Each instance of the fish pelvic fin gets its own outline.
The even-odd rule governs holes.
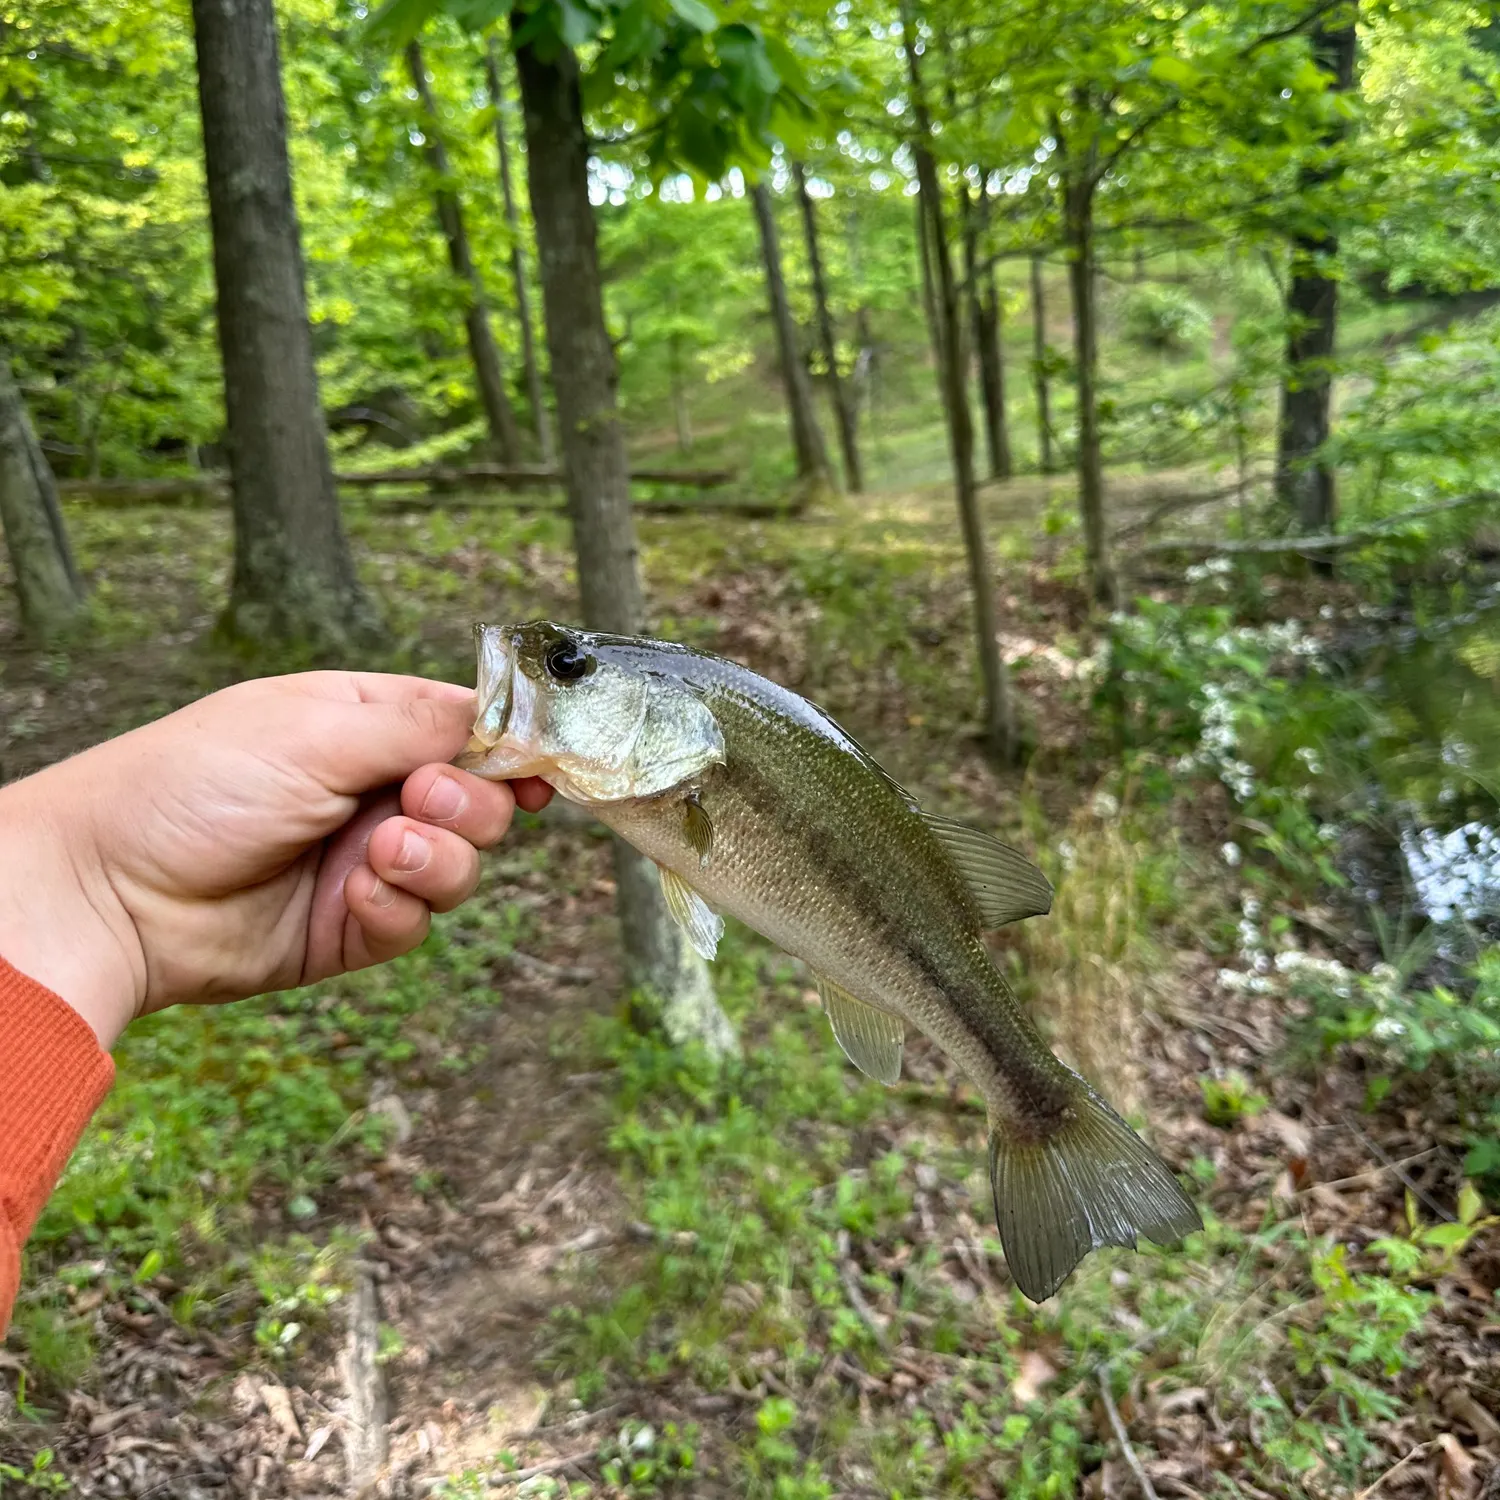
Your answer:
[[[1009,1270],[1018,1288],[1030,1301],[1039,1302],[1053,1295],[1085,1256],[1106,1245],[1136,1249],[1141,1236],[1159,1245],[1173,1244],[1202,1226],[1201,1217],[1169,1168],[1081,1077],[1065,1122],[1041,1139],[1025,1140],[992,1113],[989,1157],[997,1223]]]

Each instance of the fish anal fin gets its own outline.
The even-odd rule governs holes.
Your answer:
[[[663,894],[670,914],[685,932],[693,948],[707,961],[715,959],[718,942],[723,932],[724,922],[683,879],[665,866],[658,866]]]
[[[988,834],[965,823],[925,811],[920,816],[944,846],[971,889],[986,927],[998,927],[1028,917],[1050,912],[1053,888],[1041,870],[1019,851]]]
[[[817,985],[836,1040],[850,1060],[865,1074],[888,1086],[899,1081],[906,1028],[900,1017],[860,1001],[822,976],[817,976]]]
[[[997,1223],[1009,1270],[1019,1290],[1034,1303],[1053,1295],[1086,1254],[1108,1245],[1136,1248],[1140,1237],[1166,1246],[1203,1227],[1201,1217],[1169,1168],[1082,1079],[1078,1079],[1075,1099],[1062,1126],[1041,1140],[1021,1138],[1001,1120],[992,1120],[989,1154]]]

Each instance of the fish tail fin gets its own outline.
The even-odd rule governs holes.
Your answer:
[[[1169,1168],[1081,1077],[1065,1122],[1042,1138],[1024,1139],[992,1110],[989,1157],[997,1223],[1009,1271],[1025,1297],[1037,1303],[1052,1295],[1087,1254],[1108,1244],[1136,1249],[1140,1236],[1165,1246],[1202,1227],[1200,1215]]]

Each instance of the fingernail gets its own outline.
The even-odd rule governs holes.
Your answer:
[[[469,799],[466,792],[454,778],[441,774],[432,784],[420,809],[420,816],[429,821],[445,821],[454,819],[466,808]]]
[[[412,873],[425,867],[431,856],[431,848],[427,841],[415,833],[408,831],[403,836],[394,861],[395,868]]]
[[[368,900],[372,906],[383,908],[389,906],[394,903],[397,893],[395,889],[383,881],[377,878]]]

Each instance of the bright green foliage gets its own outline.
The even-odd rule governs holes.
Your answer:
[[[705,0],[527,0],[513,8],[506,0],[388,0],[371,22],[373,35],[402,41],[418,33],[429,20],[442,13],[474,33],[516,14],[515,44],[535,44],[543,56],[562,48],[586,49],[589,63],[583,79],[583,106],[598,113],[609,129],[629,137],[633,153],[657,180],[670,170],[686,170],[705,182],[719,178],[737,161],[763,166],[770,158],[770,140],[796,141],[812,113],[808,82],[792,48],[764,24],[761,6],[724,20]]]

